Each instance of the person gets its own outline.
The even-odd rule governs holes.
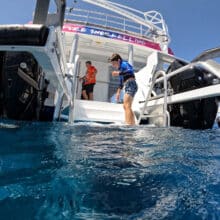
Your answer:
[[[83,78],[82,87],[82,98],[86,100],[92,100],[94,99],[93,94],[94,86],[96,83],[96,79],[97,69],[93,66],[91,61],[86,61],[85,66],[86,64],[87,71],[86,69],[86,74]]]
[[[134,114],[132,110],[132,104],[135,93],[136,95],[137,89],[137,84],[135,80],[135,77],[133,67],[126,61],[122,60],[121,56],[119,54],[115,53],[109,58],[109,60],[113,67],[118,69],[112,72],[112,76],[119,76],[119,85],[116,94],[116,100],[119,100],[122,88],[124,88],[123,107],[124,107],[125,115],[125,123],[129,125],[134,125],[135,123],[135,119]]]

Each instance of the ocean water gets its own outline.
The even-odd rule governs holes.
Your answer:
[[[109,219],[114,220],[123,219],[130,220],[155,219],[188,220],[211,219],[215,220],[220,219],[220,130],[216,129],[203,131],[199,131],[176,128],[132,127],[91,124],[80,124],[72,125],[65,123],[22,123],[1,121],[0,126],[0,219],[55,220],[71,219],[102,220]]]

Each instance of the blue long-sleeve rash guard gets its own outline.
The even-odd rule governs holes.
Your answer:
[[[120,65],[118,70],[120,71],[119,74],[119,88],[122,89],[123,87],[124,82],[129,78],[131,77],[135,77],[134,75],[134,71],[132,65],[131,65],[126,61],[121,61]]]

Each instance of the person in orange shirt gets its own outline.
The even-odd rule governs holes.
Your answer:
[[[86,64],[85,62],[87,69],[86,74],[83,79],[84,79],[82,86],[82,95],[83,99],[88,100],[93,100],[93,94],[94,86],[96,83],[96,79],[97,69],[92,65],[91,61],[86,61]]]

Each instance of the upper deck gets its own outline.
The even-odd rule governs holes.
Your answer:
[[[155,39],[151,36],[147,34],[148,28],[129,19],[124,17],[111,14],[109,14],[101,12],[82,9],[76,8],[72,10],[71,8],[67,8],[66,11],[66,22],[75,23],[104,29],[128,34],[146,38],[150,40],[155,41]]]
[[[163,52],[172,54],[169,48],[170,39],[167,27],[164,20],[162,16],[159,12],[155,11],[142,12],[135,9],[130,8],[126,6],[111,2],[107,1],[99,0],[89,1],[91,0],[82,0],[92,4],[98,5],[106,10],[104,11],[95,11],[82,9],[73,7],[74,8],[66,8],[65,23],[72,24],[70,25],[64,25],[64,31],[69,32],[77,32],[87,34],[97,35],[101,36],[120,40],[128,38],[128,42],[132,43],[136,43],[143,46],[148,46],[154,49],[163,51]],[[79,25],[77,28],[72,26],[73,25]],[[86,29],[80,29],[81,27]],[[148,43],[144,45],[147,41]]]

